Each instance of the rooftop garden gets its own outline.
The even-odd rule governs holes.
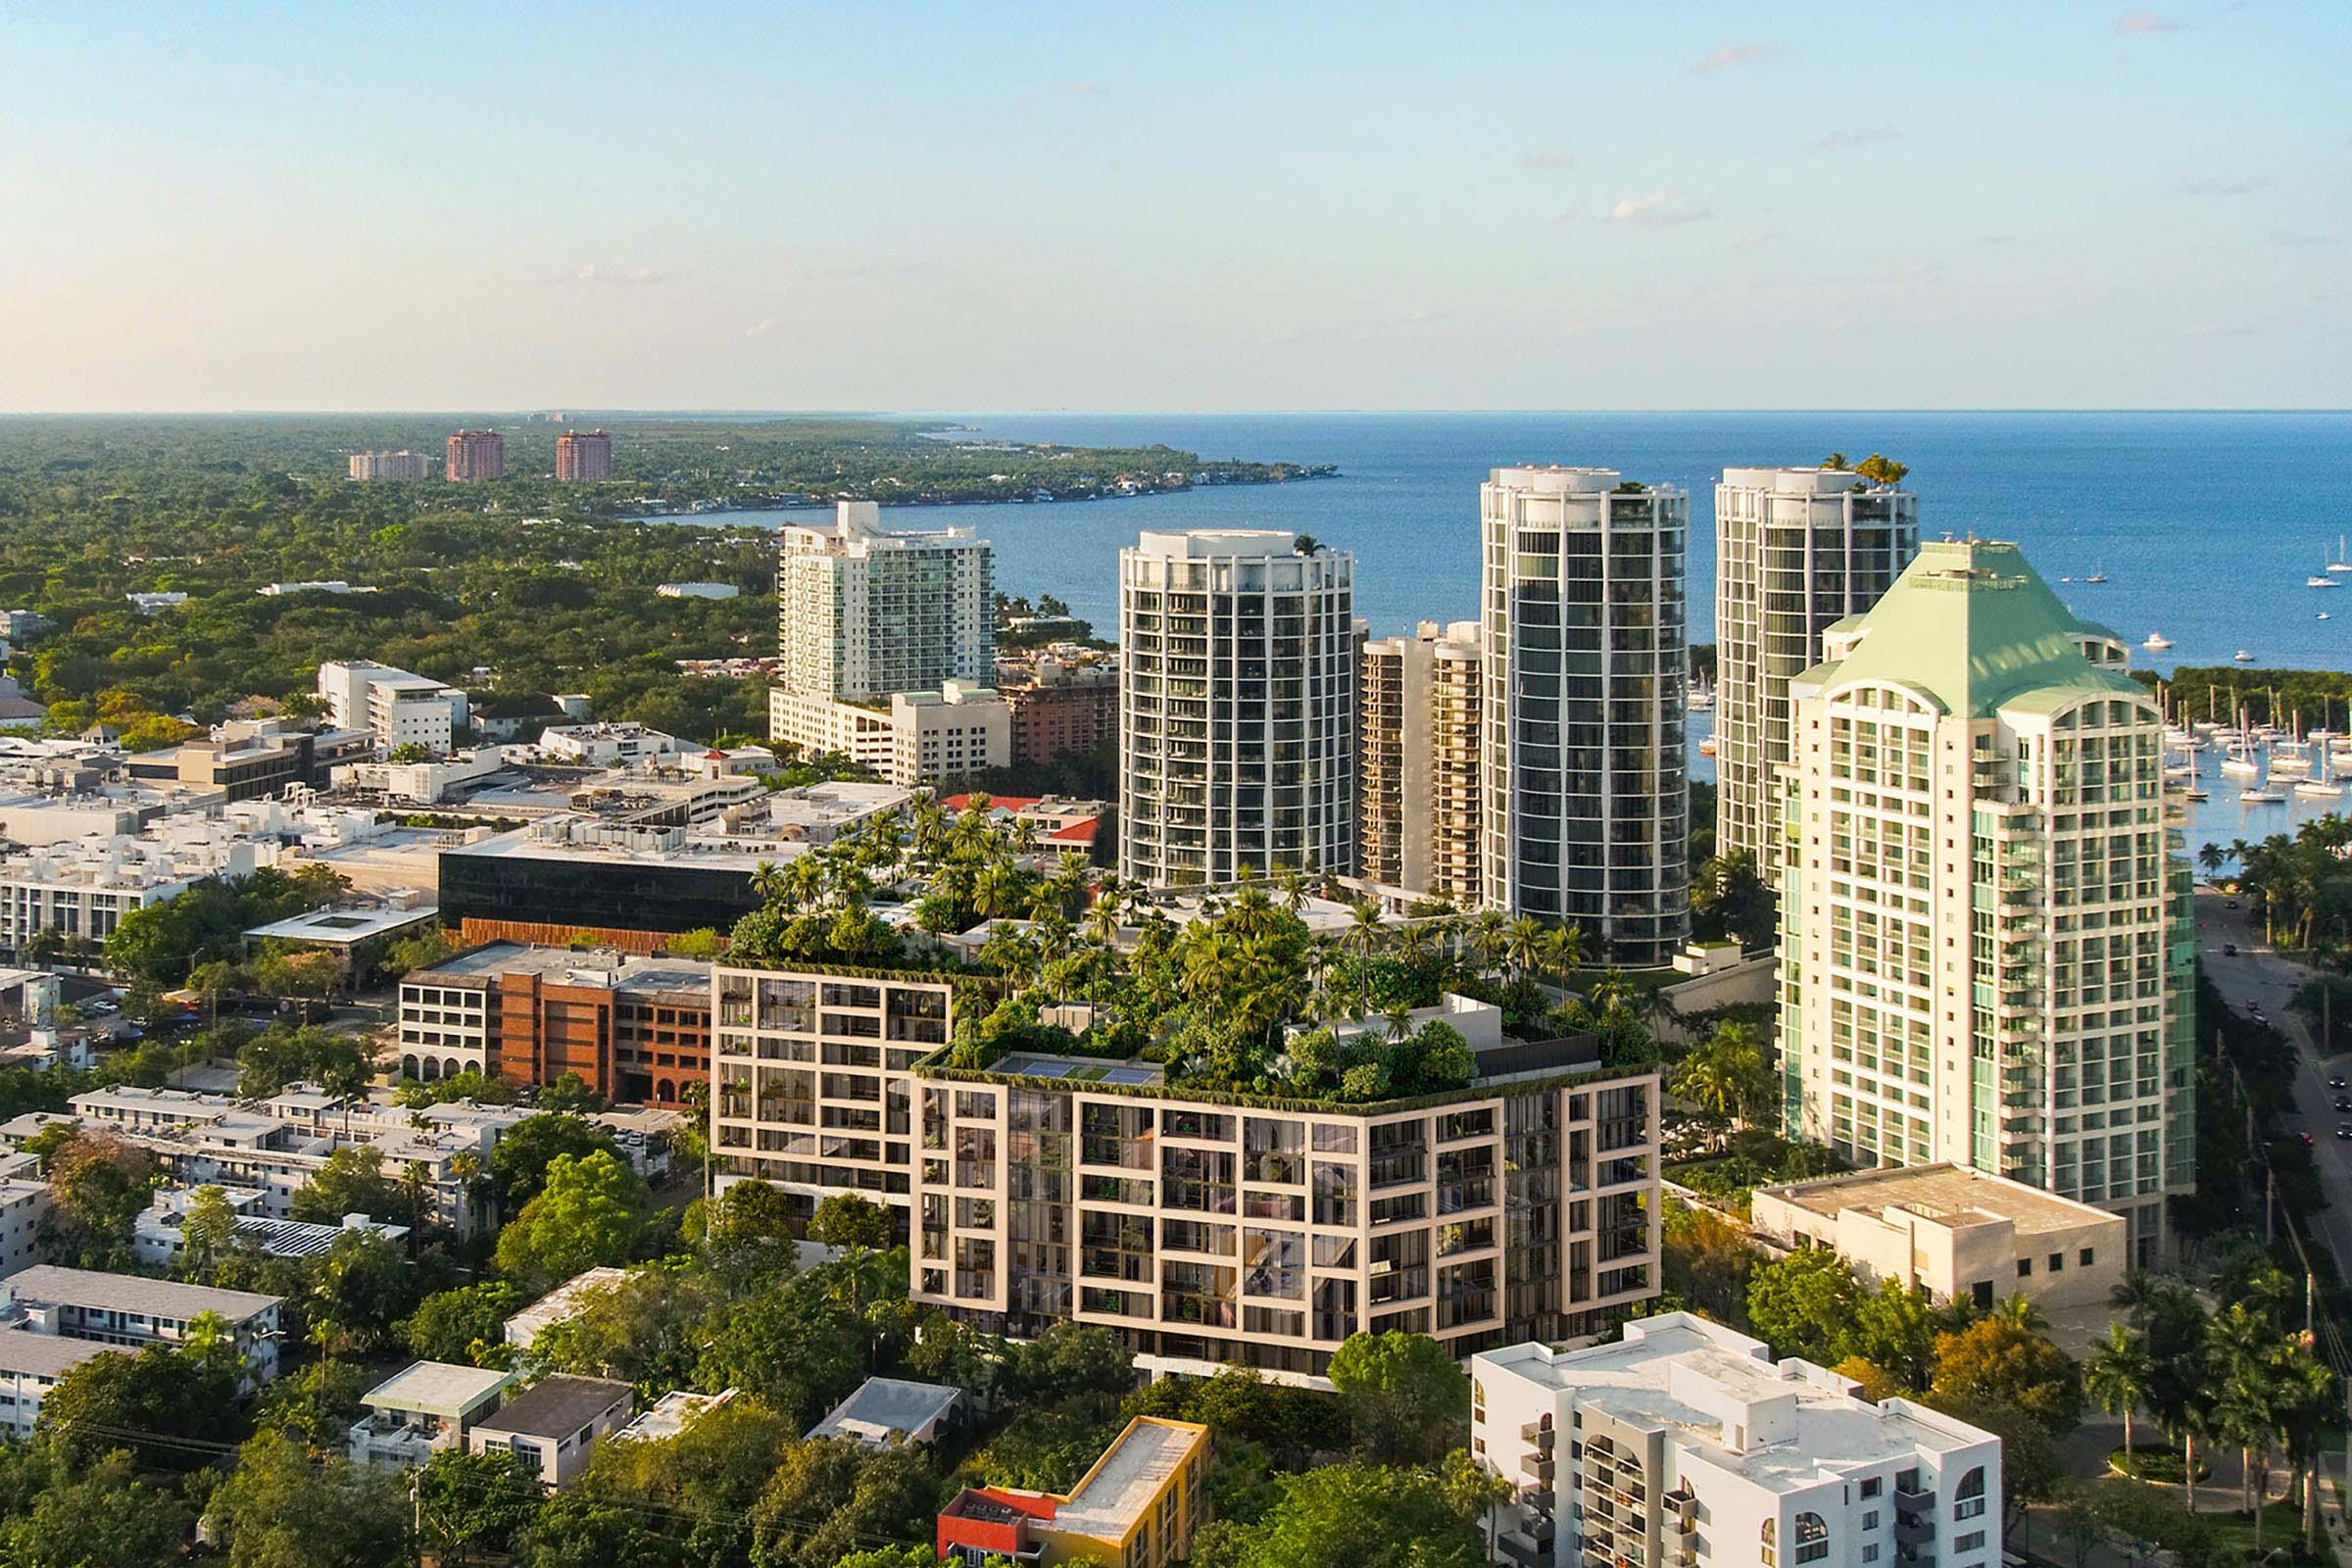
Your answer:
[[[927,794],[905,811],[885,812],[800,858],[757,873],[764,904],[735,927],[730,956],[753,963],[933,970],[993,980],[994,1004],[962,1006],[942,1066],[986,1071],[1015,1052],[1157,1063],[1171,1089],[1357,1104],[1454,1091],[1476,1077],[1476,1057],[1463,1034],[1445,1020],[1413,1016],[1451,994],[1496,1004],[1507,1035],[1526,1043],[1592,1033],[1605,1067],[1654,1065],[1656,994],[1614,969],[1589,970],[1583,931],[1487,912],[1386,921],[1374,904],[1353,904],[1345,929],[1315,931],[1302,915],[1312,896],[1346,893],[1335,881],[1296,871],[1201,894],[1184,920],[1142,887],[1102,873],[1074,853],[1042,862],[1031,825],[996,812],[982,796],[953,813]],[[886,902],[907,912],[897,924],[876,911]],[[979,942],[946,940],[986,927]]]

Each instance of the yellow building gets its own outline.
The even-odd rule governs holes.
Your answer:
[[[976,1566],[996,1556],[1045,1568],[1076,1558],[1095,1558],[1111,1568],[1160,1568],[1188,1557],[1196,1529],[1206,1520],[1209,1428],[1192,1423],[1138,1416],[1125,1429],[1066,1496],[1007,1488],[967,1488],[937,1517],[938,1555]]]

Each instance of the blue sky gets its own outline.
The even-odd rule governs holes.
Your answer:
[[[877,408],[957,409],[2344,407],[2352,392],[2352,5],[2292,3],[1547,6],[115,5],[0,3],[0,411],[132,409]]]

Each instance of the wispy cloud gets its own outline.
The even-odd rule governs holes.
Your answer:
[[[1692,74],[1707,74],[1731,68],[1759,63],[1771,58],[1777,52],[1772,44],[1761,42],[1749,42],[1716,49],[1691,67]]]
[[[1556,149],[1540,149],[1524,154],[1521,159],[1522,168],[1533,171],[1564,171],[1574,168],[1577,162],[1577,156],[1574,152]]]
[[[748,338],[757,338],[767,334],[778,328],[782,324],[778,317],[768,316],[763,318],[746,329],[744,335]]]
[[[2128,10],[2118,17],[2112,25],[2112,29],[2116,34],[2126,36],[2148,36],[2172,33],[2184,30],[2186,24],[2178,19],[2143,9]]]
[[[1705,220],[1713,216],[1711,208],[1693,198],[1673,190],[1659,189],[1647,193],[1622,198],[1608,209],[1603,220],[1615,224],[1657,227],[1673,226]]]
[[[2329,246],[2335,243],[2334,235],[2306,231],[2276,229],[2271,232],[2270,237],[2273,243],[2288,248],[2314,248]]]
[[[611,284],[624,286],[652,286],[671,281],[676,273],[650,267],[624,268],[593,263],[580,267],[571,276],[570,281]]]
[[[2180,179],[2175,187],[2178,194],[2197,197],[2234,197],[2248,195],[2264,187],[2268,181],[2258,176],[2241,176],[2230,178],[2204,177]]]
[[[1806,152],[1816,155],[1872,146],[1899,140],[1903,132],[1892,124],[1881,123],[1874,125],[1835,129],[1807,145]]]
[[[1736,251],[1747,251],[1759,248],[1768,244],[1779,237],[1777,230],[1766,229],[1749,232],[1741,235],[1733,243]]]
[[[1990,233],[1979,237],[1978,243],[1986,246],[1995,247],[2011,245],[2017,242],[2018,236],[2012,233]]]

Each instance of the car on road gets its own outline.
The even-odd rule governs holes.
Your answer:
[[[2352,1086],[2348,1085],[2346,1077],[2341,1073],[2331,1075],[2328,1080],[2328,1084],[2330,1089],[2342,1090]]]
[[[2352,1141],[2352,1124],[2339,1124],[2335,1131],[2335,1135],[2339,1140]]]
[[[2237,946],[2233,943],[2225,943],[2223,948],[2224,956],[2237,956]]]
[[[2294,1134],[2306,1148],[2315,1147],[2315,1140],[2313,1135],[2305,1130]]]
[[[2339,1112],[2352,1113],[2352,1096],[2339,1094],[2333,1100],[2333,1109]]]
[[[2227,902],[2226,908],[2231,910],[2236,910],[2240,908],[2240,902],[2233,899]]]

